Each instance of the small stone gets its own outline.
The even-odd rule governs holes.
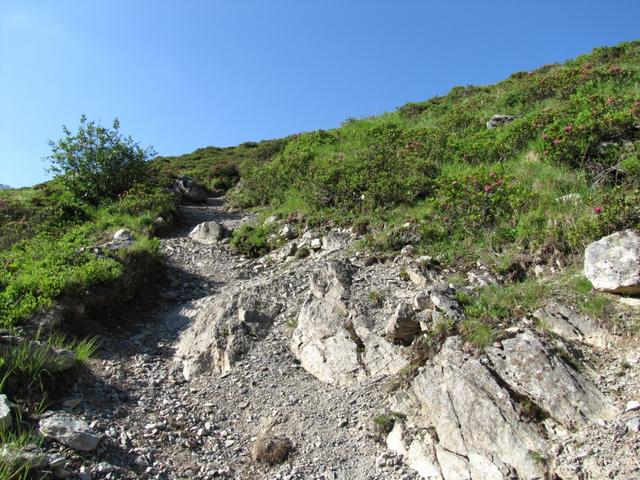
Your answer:
[[[312,249],[317,250],[321,249],[322,248],[322,244],[321,239],[317,238],[313,238],[315,239],[312,239],[310,245]]]
[[[73,409],[79,405],[82,401],[82,399],[78,398],[72,398],[74,399],[70,399],[63,402],[63,406],[66,408]]]
[[[41,420],[39,426],[40,433],[45,436],[55,439],[56,441],[76,450],[85,451],[91,451],[96,448],[101,438],[99,435],[95,434],[86,422],[70,414],[61,412],[57,412]]]
[[[297,236],[295,231],[293,227],[291,225],[287,224],[285,225],[284,225],[279,234],[282,238],[289,240],[293,239]]]
[[[635,417],[626,422],[626,427],[629,432],[633,432],[637,433],[640,432],[640,417]]]
[[[640,402],[633,400],[628,402],[625,408],[625,412],[629,412],[639,410],[640,408]]]

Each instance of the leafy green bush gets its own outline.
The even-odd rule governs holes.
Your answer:
[[[158,187],[150,187],[143,185],[138,185],[121,195],[119,201],[114,203],[109,206],[109,212],[133,215],[138,215],[147,212],[158,215],[165,213],[170,213],[175,209],[174,201],[174,196],[170,193]]]
[[[259,257],[266,254],[274,248],[274,244],[269,237],[272,232],[271,226],[267,225],[250,225],[246,224],[233,231],[230,243],[231,248],[238,253],[251,257]]]
[[[435,200],[443,222],[449,225],[449,230],[462,230],[466,233],[471,234],[479,229],[495,226],[499,222],[513,218],[514,213],[526,206],[529,195],[526,189],[519,180],[507,174],[501,166],[491,167],[481,167],[458,174],[440,176],[437,181]]]
[[[79,127],[75,134],[63,126],[64,137],[56,142],[50,141],[52,153],[49,157],[50,171],[60,176],[63,183],[79,198],[93,204],[116,198],[147,178],[148,162],[156,153],[150,146],[144,149],[130,137],[123,136],[119,131],[119,120],[114,120],[111,129],[97,125],[82,115]]]

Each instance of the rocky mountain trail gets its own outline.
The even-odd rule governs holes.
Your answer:
[[[241,257],[230,250],[226,233],[256,219],[248,213],[227,211],[222,199],[209,199],[205,204],[181,206],[182,223],[160,240],[169,279],[153,310],[131,310],[120,326],[101,338],[101,351],[52,410],[69,414],[67,425],[81,425],[83,434],[101,438],[96,448],[82,453],[48,440],[46,453],[52,458],[66,458],[66,467],[55,466],[58,477],[74,473],[77,478],[131,479],[136,478],[180,479],[201,478],[267,479],[426,479],[589,478],[635,478],[639,472],[637,427],[639,410],[626,408],[638,391],[640,351],[634,340],[609,330],[554,300],[531,316],[516,320],[483,352],[467,344],[457,333],[442,337],[442,346],[415,366],[415,338],[431,338],[444,325],[454,333],[465,316],[454,287],[428,257],[415,259],[410,251],[380,263],[357,250],[357,235],[347,230],[301,231],[284,224],[279,234],[286,241],[279,249],[258,259]],[[473,279],[492,280],[481,268],[469,282],[473,292]],[[308,256],[290,254],[298,248],[308,248]]]

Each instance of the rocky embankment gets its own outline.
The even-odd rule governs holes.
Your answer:
[[[431,266],[428,258],[414,259],[409,251],[383,264],[352,248],[357,236],[349,231],[312,232],[285,225],[281,233],[286,242],[280,249],[258,260],[239,257],[228,249],[227,232],[252,219],[247,214],[227,212],[220,200],[210,199],[206,205],[182,207],[183,226],[161,241],[169,269],[169,282],[152,311],[131,311],[120,327],[104,337],[98,358],[42,420],[40,428],[49,438],[45,444],[49,471],[78,478],[255,479],[534,479],[639,478],[639,421],[640,353],[636,338],[606,328],[551,298],[545,308],[506,325],[498,340],[481,351],[465,343],[454,327],[465,318],[454,287],[444,282],[448,273]],[[441,336],[440,348],[429,354],[418,355],[424,336]],[[597,263],[607,256],[607,248],[599,246],[587,256]],[[493,280],[480,270],[468,277],[479,285]],[[637,307],[624,307],[624,316],[638,315]],[[628,248],[631,233],[616,244]]]

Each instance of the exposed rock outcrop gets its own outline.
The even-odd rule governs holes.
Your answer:
[[[310,289],[312,294],[304,303],[298,317],[298,323],[291,340],[291,349],[304,368],[319,379],[331,384],[351,384],[372,375],[397,372],[407,364],[400,349],[369,329],[363,320],[354,312],[349,310],[348,303],[350,295],[353,268],[348,261],[330,261],[324,268],[313,273],[310,280]]]
[[[171,189],[181,198],[189,202],[198,203],[203,203],[208,199],[208,194],[204,186],[203,186],[184,174],[175,179]]]
[[[486,129],[491,129],[505,125],[514,121],[516,117],[510,115],[498,114],[494,114],[491,118],[486,124]]]
[[[420,323],[416,316],[416,312],[412,306],[407,303],[401,302],[396,308],[394,314],[390,317],[386,328],[386,332],[389,337],[400,342],[411,343],[421,331]]]
[[[632,228],[624,231],[614,233],[590,244],[585,250],[584,273],[596,289],[619,294],[640,295],[640,234]]]
[[[440,352],[421,369],[407,390],[396,393],[391,402],[391,409],[406,416],[406,422],[397,422],[387,440],[390,448],[404,455],[405,459],[424,479],[505,479],[514,478],[531,479],[544,478],[548,467],[537,459],[547,457],[553,446],[544,427],[530,419],[533,413],[543,420],[569,428],[613,417],[617,412],[590,381],[574,370],[531,332],[525,332],[487,350],[487,356],[479,358],[466,353],[461,338],[452,336],[446,340]]]
[[[229,372],[233,366],[251,347],[253,341],[264,337],[282,306],[276,303],[261,300],[255,291],[239,291],[223,298],[207,297],[184,309],[181,315],[192,319],[192,325],[181,337],[177,353],[183,363],[183,374],[187,380],[207,370],[222,373]]]
[[[540,321],[543,327],[567,340],[582,342],[600,348],[606,348],[613,340],[612,335],[606,330],[602,328],[594,321],[588,317],[580,315],[566,306],[556,301],[550,301],[546,306],[535,311],[532,315]]]

